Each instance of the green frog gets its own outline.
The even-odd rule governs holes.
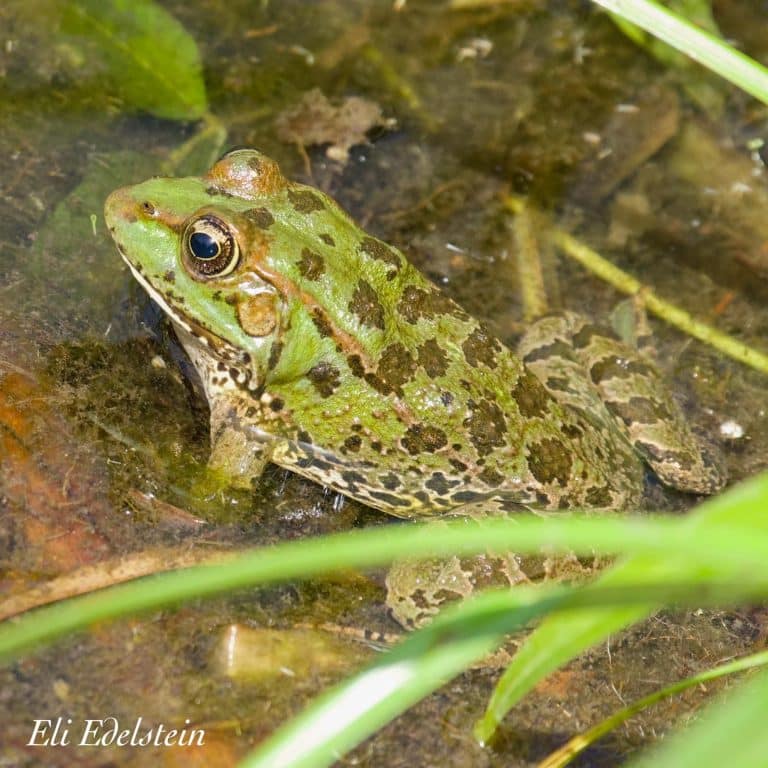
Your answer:
[[[542,318],[526,333],[515,354],[420,273],[397,249],[363,231],[331,198],[316,189],[287,180],[276,163],[256,150],[236,150],[224,156],[203,177],[157,178],[112,192],[104,210],[109,231],[134,276],[167,314],[201,378],[211,413],[211,466],[235,484],[248,486],[269,461],[401,519],[462,514],[477,516],[590,507],[614,510],[634,506],[642,495],[645,463],[664,483],[692,493],[709,494],[722,488],[726,477],[719,463],[702,451],[651,361],[597,326],[568,311]],[[478,579],[456,558],[421,570],[399,566],[389,574],[390,605],[401,624],[417,625],[434,613],[448,593],[469,593]],[[526,578],[512,554],[503,566],[511,583]]]

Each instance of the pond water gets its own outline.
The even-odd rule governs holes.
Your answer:
[[[372,233],[397,246],[434,282],[511,345],[525,327],[514,219],[504,204],[505,195],[525,200],[541,241],[553,227],[571,232],[663,297],[759,350],[768,329],[768,262],[766,108],[690,65],[637,47],[588,2],[416,0],[406,2],[199,0],[193,2],[12,0],[0,6],[0,551],[3,596],[16,596],[54,576],[133,552],[160,552],[162,557],[256,545],[388,522],[383,516],[274,467],[251,493],[225,492],[204,500],[197,493],[208,455],[208,412],[190,365],[162,315],[131,277],[107,235],[102,201],[116,187],[159,174],[199,174],[230,146],[252,146],[277,159],[286,175],[326,190]],[[383,605],[382,573],[270,587],[97,627],[0,669],[0,765],[229,765],[326,686],[359,668],[374,652],[358,641],[311,629],[324,623],[397,632]],[[470,735],[499,671],[473,670],[447,685],[352,753],[352,765],[531,766],[572,734],[658,686],[750,649],[764,633],[763,616],[755,612],[660,614],[576,661],[543,683],[510,715],[493,747],[481,751]],[[660,364],[696,429],[723,449],[733,483],[765,468],[768,442],[765,377],[654,319]],[[207,748],[29,747],[34,719],[109,717],[205,727]],[[543,249],[543,271],[549,304],[606,318],[623,297],[578,265]],[[579,765],[611,766],[688,715],[713,689],[691,691],[640,716],[588,754]],[[723,35],[757,59],[768,60],[768,38],[751,22],[761,3],[722,0],[713,7]],[[649,483],[647,506],[683,513],[693,501]]]

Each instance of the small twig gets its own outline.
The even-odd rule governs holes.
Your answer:
[[[560,229],[551,229],[549,236],[554,245],[598,277],[618,290],[630,296],[638,296],[646,309],[676,328],[716,349],[726,355],[763,373],[768,374],[768,355],[749,346],[731,336],[695,319],[686,311],[660,297],[637,279],[617,267],[578,239]],[[505,194],[503,201],[506,208],[517,215],[527,205],[522,198]]]
[[[187,547],[171,547],[117,556],[113,558],[63,574],[27,591],[11,596],[0,603],[0,621],[4,620],[40,606],[88,593],[119,583],[161,572],[199,565],[217,564],[235,556],[237,552],[229,551],[191,550]]]

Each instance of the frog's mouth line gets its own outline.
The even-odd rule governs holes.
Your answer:
[[[118,245],[118,251],[130,270],[133,276],[144,289],[153,301],[159,305],[173,323],[181,328],[203,344],[213,354],[223,362],[230,364],[235,361],[245,364],[247,361],[244,353],[231,346],[227,341],[195,321],[181,317],[168,300],[131,262],[121,248]]]

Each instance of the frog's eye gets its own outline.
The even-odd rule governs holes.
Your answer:
[[[196,276],[204,278],[225,276],[234,270],[239,260],[239,248],[234,234],[226,223],[214,215],[207,214],[192,221],[186,228],[183,238],[183,254],[185,265]]]

